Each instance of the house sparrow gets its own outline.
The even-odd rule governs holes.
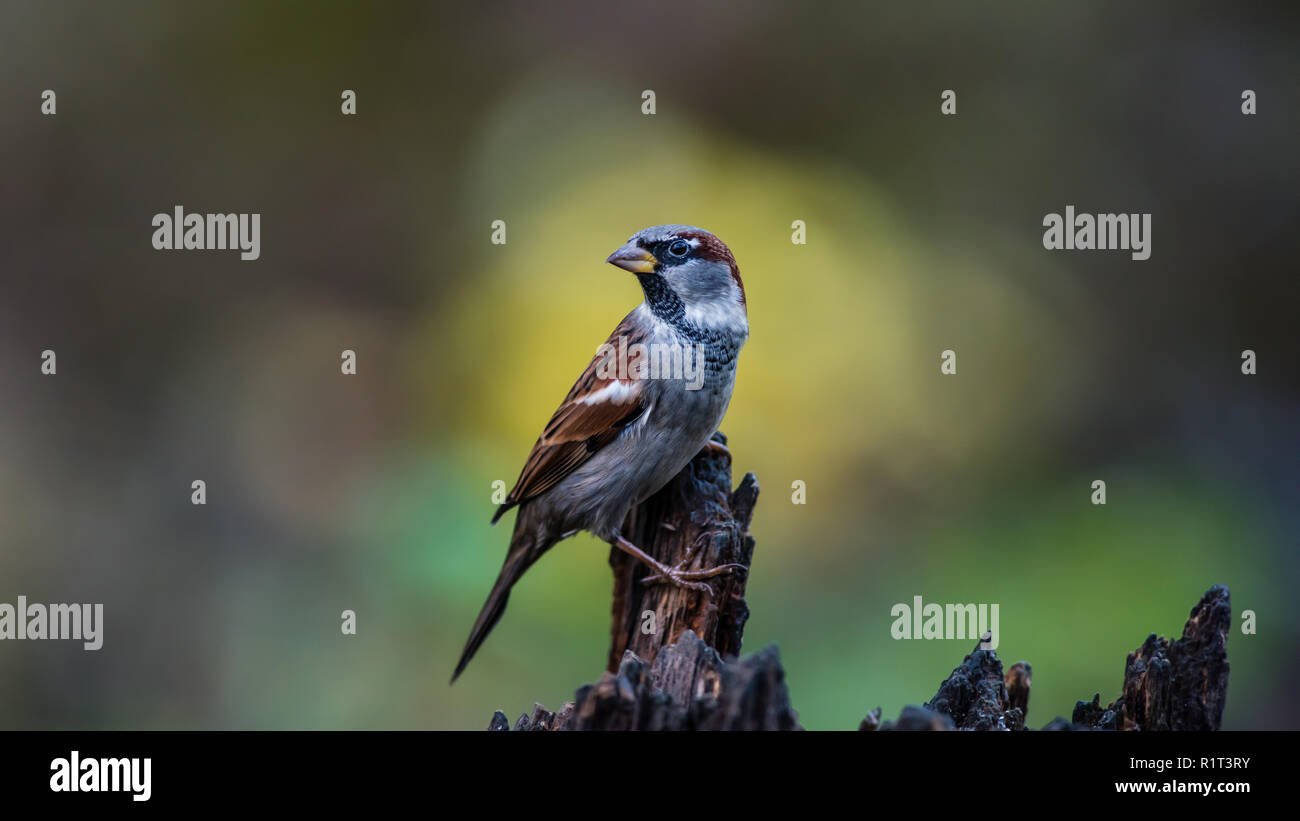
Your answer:
[[[732,564],[695,572],[663,565],[626,540],[619,530],[631,509],[658,491],[706,446],[727,453],[725,446],[709,441],[728,408],[733,388],[738,354],[749,334],[745,295],[737,264],[729,248],[713,234],[692,226],[666,225],[642,229],[606,261],[636,275],[645,297],[618,325],[551,418],[533,448],[515,486],[493,516],[493,524],[511,507],[519,508],[510,546],[499,576],[472,629],[451,681],[459,676],[505,610],[510,589],[533,563],[557,542],[583,529],[640,560],[654,570],[645,582],[667,582],[709,593],[705,579],[743,567]],[[669,360],[700,364],[702,370],[690,381],[684,368],[661,368],[647,375],[630,360],[616,361],[611,352],[626,351],[639,342],[647,350],[672,351]]]

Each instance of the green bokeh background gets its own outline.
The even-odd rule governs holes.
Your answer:
[[[0,643],[0,727],[482,729],[495,708],[516,716],[538,701],[554,709],[602,671],[608,644],[609,549],[585,534],[557,546],[517,587],[505,617],[456,687],[445,682],[503,557],[513,517],[490,529],[492,482],[512,483],[541,426],[607,332],[641,297],[635,281],[602,261],[636,229],[670,221],[704,226],[731,245],[746,281],[752,330],[726,423],[737,470],[760,477],[746,650],[778,644],[803,726],[852,729],[867,711],[926,701],[972,642],[891,640],[891,606],[903,601],[999,603],[1002,658],[1034,664],[1029,726],[1040,727],[1081,699],[1118,697],[1125,658],[1151,631],[1174,637],[1205,588],[1227,583],[1235,609],[1257,613],[1257,635],[1231,634],[1227,728],[1300,728],[1291,692],[1300,647],[1296,304],[1296,20],[1180,3],[1043,8],[1038,4],[525,3],[421,5],[4,3],[0,38],[0,248],[0,600],[103,601],[106,646],[92,654],[71,643]],[[190,210],[262,213],[262,257],[152,251],[150,218],[179,204]],[[1044,251],[1041,218],[1065,209],[1152,212],[1152,258]],[[58,376],[39,375],[39,351],[57,350]],[[340,350],[358,351],[359,374],[339,375]],[[957,90],[958,116],[939,115],[939,92]],[[39,116],[42,89],[57,90],[58,115]],[[1258,351],[1259,375],[1240,374],[1241,349]],[[1241,116],[1241,89],[1258,92],[1259,115]],[[357,611],[358,636],[339,634],[341,610]],[[343,88],[357,90],[358,116],[339,113]],[[208,482],[208,505],[188,503],[193,479]],[[942,350],[958,352],[958,375],[939,374]],[[1092,480],[1108,482],[1108,504],[1090,504]],[[656,90],[657,114],[641,115],[641,90]],[[494,219],[507,221],[507,245],[489,243]],[[807,222],[807,245],[789,242],[794,219]],[[807,483],[807,505],[791,504],[793,481]]]

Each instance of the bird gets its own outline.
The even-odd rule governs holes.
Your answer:
[[[664,565],[627,540],[619,530],[631,509],[659,491],[704,448],[730,456],[726,446],[711,439],[728,409],[735,381],[738,355],[749,335],[746,296],[737,261],[728,246],[714,234],[693,225],[668,224],[641,229],[605,261],[635,276],[645,298],[614,329],[545,426],[528,457],[515,485],[491,518],[494,525],[511,508],[518,508],[511,541],[501,570],[471,630],[450,682],[457,680],[504,612],[512,587],[543,554],[561,540],[584,530],[650,566],[652,572],[643,583],[670,583],[707,594],[712,593],[705,580],[744,568],[734,563],[696,571]],[[646,368],[646,355],[635,356],[638,343],[643,351],[671,351],[659,360],[675,362],[681,350],[681,368]],[[685,363],[698,363],[697,373],[688,375]]]

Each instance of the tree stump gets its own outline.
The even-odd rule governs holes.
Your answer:
[[[1211,731],[1220,729],[1228,682],[1229,668],[1225,644],[1232,624],[1229,589],[1215,584],[1191,611],[1180,639],[1171,641],[1151,633],[1141,646],[1127,657],[1121,696],[1107,707],[1101,707],[1098,693],[1091,702],[1078,701],[1072,717],[1074,728],[1129,730]]]
[[[664,564],[697,571],[735,562],[744,568],[708,580],[712,595],[666,583],[644,583],[650,569],[618,549],[611,549],[610,564],[614,574],[611,639],[607,672],[595,684],[585,685],[556,713],[538,704],[514,724],[514,730],[801,730],[790,701],[777,648],[771,647],[743,659],[737,659],[749,610],[743,598],[755,544],[748,531],[758,493],[757,478],[750,472],[732,492],[730,458],[708,449],[700,453],[664,488],[630,513],[622,531],[627,539]],[[511,730],[506,714],[499,711],[492,717],[489,730]],[[719,431],[712,439],[725,445],[727,439]]]
[[[610,730],[621,731],[708,730],[798,730],[797,716],[791,707],[777,650],[773,646],[743,659],[725,659],[687,629],[677,643],[661,648],[652,665],[627,652],[617,673],[606,672],[598,682],[580,687],[573,700],[553,714],[537,703],[531,716],[524,713],[514,725],[514,730]],[[507,717],[499,710],[493,717],[488,730],[510,730]]]
[[[745,569],[710,579],[711,595],[665,583],[644,583],[650,569],[618,549],[611,549],[610,564],[614,574],[611,638],[607,669],[597,682],[578,688],[574,700],[552,713],[539,704],[513,724],[515,730],[801,730],[791,704],[777,648],[771,647],[743,659],[737,659],[749,611],[744,598],[755,542],[748,532],[758,493],[757,479],[750,472],[732,492],[730,457],[705,449],[666,486],[631,512],[622,530],[626,538],[663,564],[699,571],[734,562]],[[1127,659],[1121,697],[1104,709],[1097,696],[1076,706],[1072,721],[1056,718],[1044,730],[1216,730],[1220,727],[1228,679],[1226,640],[1232,622],[1228,589],[1216,584],[1193,609],[1180,639],[1170,642],[1153,634]],[[1005,673],[995,652],[976,645],[924,706],[907,705],[896,722],[882,721],[879,707],[861,721],[860,730],[928,730],[1025,731],[1032,675],[1028,662],[1017,662]],[[491,719],[489,730],[511,730],[507,716],[498,710]],[[719,431],[712,439],[725,445],[726,439]]]
[[[664,583],[644,584],[651,569],[619,549],[611,548],[609,561],[614,573],[611,639],[606,671],[617,672],[627,650],[646,662],[653,662],[661,647],[675,643],[688,630],[723,656],[738,655],[749,611],[744,596],[755,543],[748,531],[759,490],[755,474],[747,473],[738,488],[732,493],[730,458],[706,449],[699,454],[665,487],[631,512],[621,531],[627,539],[653,557],[671,567],[685,561],[685,569],[702,570],[733,562],[746,567],[708,580],[712,595]],[[725,445],[726,437],[718,431],[712,439]]]
[[[1103,708],[1097,694],[1090,702],[1078,701],[1071,722],[1059,717],[1048,723],[1043,730],[1119,730],[1142,731],[1183,730],[1208,731],[1220,729],[1228,681],[1226,638],[1232,623],[1228,588],[1217,584],[1208,590],[1191,612],[1181,638],[1172,642],[1152,634],[1127,659],[1120,698]],[[860,725],[860,730],[1024,730],[1032,674],[1028,662],[1016,662],[1005,675],[995,652],[976,647],[940,686],[937,695],[923,706],[905,706],[897,722],[880,722],[880,708],[871,711]]]

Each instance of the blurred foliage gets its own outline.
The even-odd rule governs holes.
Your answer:
[[[1231,635],[1227,728],[1300,727],[1286,683],[1297,671],[1297,367],[1294,360],[1295,27],[1238,9],[1230,21],[1170,3],[1057,8],[775,3],[621,5],[515,3],[485,6],[248,4],[208,7],[9,4],[0,36],[5,277],[0,316],[0,600],[104,601],[107,639],[98,654],[60,643],[0,646],[0,727],[485,727],[492,711],[556,707],[602,671],[608,641],[609,549],[585,534],[557,546],[517,587],[505,617],[457,687],[445,681],[503,557],[514,515],[489,528],[491,482],[512,483],[543,423],[612,326],[642,298],[634,280],[602,259],[645,225],[682,221],[715,231],[736,253],[747,288],[752,331],[726,423],[737,468],[761,480],[746,648],[779,645],[804,726],[851,729],[875,705],[888,715],[930,697],[972,642],[891,640],[891,605],[912,600],[1000,604],[1000,656],[1034,665],[1029,724],[1038,728],[1080,699],[1117,697],[1125,658],[1151,631],[1176,637],[1191,606],[1215,582],[1259,616],[1258,636]],[[152,252],[148,219],[180,202],[190,209],[262,212],[263,258]],[[1043,252],[1041,217],[1064,208],[1154,212],[1153,259]],[[46,346],[59,351],[59,377],[42,379],[33,363]],[[44,87],[60,94],[56,118],[33,116]],[[939,90],[958,89],[958,117],[938,116]],[[1260,351],[1260,376],[1239,375],[1241,348]],[[1243,87],[1260,92],[1260,116],[1238,114]],[[358,90],[358,116],[338,114],[340,89]],[[339,376],[338,353],[357,350],[359,375]],[[208,480],[208,506],[189,505],[191,479]],[[958,351],[958,376],[939,375],[941,350]],[[358,636],[339,635],[341,610],[358,612]],[[508,222],[506,246],[488,243],[492,219]],[[1108,481],[1108,505],[1089,504],[1095,478]],[[640,114],[642,89],[657,90],[657,115]],[[792,220],[807,221],[808,245],[790,244]],[[807,505],[790,504],[792,481],[807,482]]]

